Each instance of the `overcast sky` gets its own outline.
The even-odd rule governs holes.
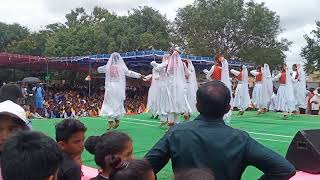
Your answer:
[[[147,5],[159,10],[161,13],[166,15],[168,19],[173,20],[176,14],[177,9],[192,3],[194,0],[0,0],[0,21],[8,23],[12,23],[16,22],[36,31],[45,27],[45,25],[57,22],[65,22],[65,14],[77,7],[84,7],[88,10],[92,10],[94,6],[101,6],[121,15],[125,15],[128,10],[140,6]],[[315,28],[315,21],[320,19],[319,6],[320,8],[320,0],[256,0],[256,2],[265,2],[268,7],[279,15],[281,19],[281,25],[284,31],[279,38],[283,37],[288,39],[293,42],[289,52],[287,52],[287,60],[291,62],[302,61],[300,54],[301,49],[306,43],[304,40],[303,35],[308,33]]]

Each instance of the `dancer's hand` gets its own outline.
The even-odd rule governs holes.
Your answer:
[[[151,66],[155,67],[153,68],[157,67],[157,65],[156,61],[153,61],[149,64],[151,64]]]

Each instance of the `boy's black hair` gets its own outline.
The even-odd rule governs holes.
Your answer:
[[[110,162],[106,162],[106,157],[111,155],[111,156],[121,152],[124,151],[128,142],[132,141],[130,137],[126,134],[121,132],[114,131],[110,131],[100,136],[92,136],[87,139],[85,143],[85,148],[87,151],[95,156],[95,161],[97,165],[103,169],[106,167],[107,163],[111,163]]]
[[[43,180],[53,175],[57,172],[59,166],[62,161],[62,154],[54,140],[39,132],[22,131],[18,133],[14,136],[7,140],[4,146],[1,157],[1,170],[3,179],[8,180],[15,180],[19,179],[30,180]]]
[[[61,141],[66,142],[70,139],[72,135],[78,132],[86,132],[87,129],[84,124],[80,121],[76,119],[65,119],[59,123],[55,126],[56,132],[55,130],[56,136],[56,140],[57,142]]]

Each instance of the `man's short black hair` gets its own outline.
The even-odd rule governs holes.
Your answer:
[[[219,81],[211,81],[200,86],[197,92],[197,108],[200,113],[201,114],[208,117],[217,118],[221,118],[228,112],[230,108],[230,104],[231,96],[230,91],[225,85],[225,84]]]
[[[23,98],[22,90],[21,89],[18,85],[14,84],[6,84],[0,88],[0,103],[5,101],[7,100],[11,100],[13,102],[17,103],[17,102],[19,98]]]
[[[57,142],[61,141],[66,142],[70,139],[72,135],[78,132],[86,132],[87,129],[84,124],[80,121],[76,119],[64,119],[64,120],[57,124],[55,128],[56,130],[56,140]]]
[[[57,172],[59,166],[62,161],[62,154],[54,140],[39,132],[33,132],[23,131],[18,133],[14,136],[7,140],[4,146],[1,157],[1,170],[3,179],[8,180],[26,179],[31,180],[43,180],[53,175]]]

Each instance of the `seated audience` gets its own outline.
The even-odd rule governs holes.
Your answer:
[[[110,131],[100,136],[92,136],[87,139],[85,143],[85,147],[88,152],[94,155],[94,159],[96,163],[101,169],[101,170],[97,177],[91,179],[93,180],[108,179],[110,174],[114,173],[111,163],[116,159],[120,161],[133,160],[133,150],[132,141],[130,137],[126,134],[121,132],[114,131]]]
[[[73,119],[65,119],[56,125],[56,140],[60,149],[63,153],[63,161],[59,169],[58,176],[57,180],[81,180],[81,166],[82,164],[81,157],[84,147],[85,133],[87,129],[81,121]]]
[[[201,86],[197,92],[197,108],[200,114],[194,121],[179,124],[175,126],[166,133],[145,156],[152,166],[155,173],[158,173],[168,162],[170,158],[171,160],[174,173],[184,169],[197,168],[207,168],[215,173],[215,178],[221,180],[232,180],[241,179],[241,175],[248,166],[254,166],[260,170],[265,174],[260,178],[265,179],[290,179],[295,173],[295,168],[285,159],[268,148],[262,145],[249,136],[249,134],[241,130],[232,128],[224,123],[223,117],[230,109],[230,92],[226,86],[220,81],[212,81]]]
[[[36,108],[32,107],[30,107],[30,111],[29,118],[32,119],[43,119],[43,117],[37,112]]]
[[[1,169],[3,180],[55,180],[58,169],[60,164],[62,160],[62,154],[54,140],[39,132],[20,132],[12,137],[5,143],[4,148],[1,154]]]
[[[77,117],[74,112],[73,113],[70,106],[68,106],[65,108],[65,112],[63,118],[68,119],[72,118],[71,119],[77,118]]]

